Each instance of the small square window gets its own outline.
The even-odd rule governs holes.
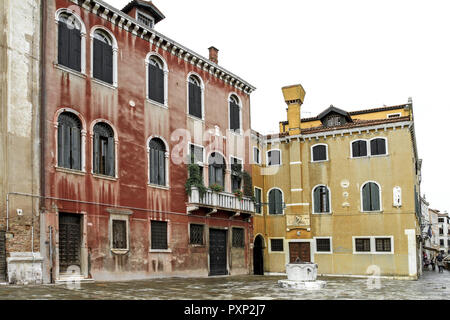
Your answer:
[[[284,240],[282,239],[271,239],[271,251],[278,252],[283,252],[284,250]]]
[[[379,252],[391,252],[391,239],[389,238],[377,238],[375,242],[376,244],[376,251]]]
[[[369,252],[371,251],[370,244],[370,238],[358,238],[360,239],[355,239],[355,251],[358,252]]]
[[[319,252],[331,252],[331,239],[316,239],[316,251]]]
[[[244,229],[238,228],[233,228],[232,231],[232,246],[236,248],[244,248],[245,246],[245,236]]]
[[[191,224],[190,227],[190,244],[197,245],[203,245],[204,243],[204,227],[203,225]]]
[[[167,222],[157,221],[151,221],[151,249],[160,250],[167,250],[168,248],[167,231]]]

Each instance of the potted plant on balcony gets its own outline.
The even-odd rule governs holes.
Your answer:
[[[197,188],[199,192],[200,198],[203,198],[207,190],[203,182],[203,178],[200,172],[200,166],[197,164],[192,164],[188,165],[188,178],[185,185],[186,192],[190,197],[192,192],[192,188]]]
[[[243,200],[243,195],[244,195],[242,190],[236,189],[238,190],[236,190],[233,192],[236,197],[241,201]]]
[[[223,186],[222,186],[218,184],[212,184],[210,187],[210,188],[213,192],[218,193],[223,192],[224,190]]]

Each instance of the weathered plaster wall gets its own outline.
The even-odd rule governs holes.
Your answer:
[[[0,25],[4,26],[0,34],[0,152],[0,228],[6,231],[6,193],[11,192],[17,192],[31,194],[39,194],[40,161],[39,144],[39,134],[40,70],[40,0],[15,1],[11,0],[0,0]],[[34,232],[34,250],[39,252],[39,213],[38,200],[27,196],[10,195],[10,209],[9,232],[7,236],[7,252],[14,252],[32,251],[31,239]],[[23,209],[23,216],[17,216],[17,209]]]

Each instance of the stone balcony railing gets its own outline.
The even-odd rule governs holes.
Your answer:
[[[207,189],[207,191],[201,199],[199,191],[197,188],[192,188],[192,192],[188,199],[189,205],[193,206],[202,207],[206,207],[219,210],[230,211],[238,213],[242,213],[253,214],[255,211],[255,207],[254,202],[250,198],[244,197],[241,200],[233,194],[224,192],[217,193]]]

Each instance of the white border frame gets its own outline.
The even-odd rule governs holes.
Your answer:
[[[375,137],[373,138],[368,140],[368,153],[370,157],[384,157],[389,155],[388,142],[388,141],[386,137]],[[376,155],[372,155],[371,144],[371,140],[381,139],[385,140],[385,144],[386,152],[385,154]]]
[[[360,189],[360,212],[365,213],[382,213],[383,211],[383,205],[382,190],[381,186],[378,182],[370,180],[361,184]],[[374,183],[378,186],[379,190],[379,196],[380,208],[379,210],[369,211],[364,211],[363,204],[363,199],[362,190],[365,185],[369,183]]]
[[[311,202],[312,214],[314,215],[330,215],[333,213],[332,208],[331,190],[327,185],[323,184],[318,184],[312,188],[311,195],[312,204]],[[317,187],[322,187],[320,186],[326,187],[328,191],[329,205],[329,211],[328,212],[318,213],[315,212],[315,208],[314,203],[315,203],[314,198],[314,192]]]
[[[313,237],[314,243],[313,241],[314,247],[314,254],[333,254],[333,240],[331,236],[319,236],[317,237]],[[330,251],[317,251],[317,239],[329,239],[330,241]]]
[[[91,122],[89,133],[90,133],[91,153],[91,173],[97,177],[107,178],[118,179],[119,165],[119,160],[118,150],[119,150],[118,146],[119,142],[117,129],[115,127],[111,122],[105,119],[97,119]],[[93,151],[94,145],[94,129],[95,125],[103,122],[109,125],[112,129],[114,133],[115,149],[115,175],[113,176],[104,175],[96,173],[95,174],[93,170],[94,168],[94,149]]]
[[[352,236],[352,240],[353,252],[354,255],[363,255],[372,254],[381,255],[385,254],[392,255],[395,253],[394,246],[394,236]],[[380,252],[376,251],[376,239],[380,239],[381,238],[389,238],[391,241],[391,251],[389,252]],[[370,239],[370,252],[360,252],[356,251],[356,239]]]
[[[80,24],[81,30],[80,29],[81,37],[81,45],[80,50],[81,60],[80,64],[81,68],[80,74],[86,75],[86,38],[87,34],[86,27],[83,21],[76,11],[69,8],[61,8],[55,11],[55,22],[58,27],[59,22],[59,18],[61,14],[66,13],[66,14],[74,16]],[[62,65],[59,65],[58,57],[59,53],[58,42],[58,28],[55,33],[56,35],[56,39],[55,43],[56,49],[56,58],[55,60],[57,65],[68,70],[78,73],[78,71]]]
[[[166,61],[159,53],[153,51],[148,53],[145,59],[146,84],[145,94],[147,102],[166,108],[168,108],[168,80],[169,72],[168,65]],[[164,79],[164,103],[162,104],[149,98],[149,71],[148,69],[150,64],[150,60],[153,56],[160,60],[163,65]]]
[[[170,172],[169,168],[170,162],[170,150],[169,145],[165,139],[161,136],[155,135],[153,135],[148,138],[146,142],[147,160],[147,171],[148,178],[147,183],[149,187],[157,188],[161,188],[165,189],[170,188]],[[161,185],[153,184],[150,181],[150,149],[149,145],[152,139],[160,139],[164,144],[166,149],[165,156],[165,174],[166,178],[165,185]]]
[[[283,165],[282,154],[282,150],[277,148],[275,148],[266,151],[266,163],[267,167],[281,167]],[[269,153],[273,151],[279,151],[280,155],[280,164],[273,165],[269,165]]]
[[[154,219],[151,217],[149,217],[148,220],[149,231],[148,233],[149,239],[148,237],[149,249],[149,253],[172,253],[172,250],[170,245],[171,243],[171,232],[172,228],[171,224],[171,220],[167,219]],[[168,249],[152,249],[151,236],[151,223],[152,221],[159,222],[166,222],[167,224],[167,231],[166,229],[167,235],[167,245]]]
[[[186,113],[188,117],[199,121],[204,121],[205,119],[205,86],[204,82],[202,78],[198,73],[192,71],[190,72],[189,72],[186,78],[186,86],[187,90],[186,95],[187,98],[186,105],[187,106]],[[192,75],[193,76],[197,77],[200,82],[201,90],[201,99],[202,117],[201,119],[196,117],[197,116],[190,115],[189,110],[189,79]]]
[[[268,237],[267,239],[267,243],[268,253],[270,254],[274,253],[277,254],[286,254],[286,238],[284,237]],[[283,251],[272,251],[272,240],[283,240]],[[256,237],[255,238],[256,240]]]
[[[125,214],[118,214],[114,213],[116,214],[110,214],[109,221],[109,225],[110,245],[110,249],[113,253],[118,254],[124,254],[129,252],[130,250],[130,229],[129,216],[131,215]],[[126,226],[127,248],[125,249],[113,248],[113,221],[115,220],[122,221],[126,221]]]
[[[261,193],[261,205],[260,203],[261,209],[261,213],[257,213],[255,207],[255,215],[259,216],[263,216],[264,214],[264,209],[263,202],[264,204],[263,190],[262,188],[255,186],[253,186],[255,195],[255,189],[259,189]],[[256,201],[256,196],[255,199]],[[256,205],[255,206],[256,208]]]
[[[354,139],[356,140],[352,140],[349,142],[350,146],[350,158],[353,159],[357,159],[366,158],[370,157],[370,144],[368,139]],[[366,156],[363,156],[353,157],[353,143],[359,141],[365,141],[366,143],[366,149],[367,153]]]
[[[55,166],[60,169],[86,173],[86,147],[87,125],[85,120],[81,113],[71,108],[62,107],[55,112],[54,120],[55,136]],[[66,168],[59,166],[58,159],[59,158],[58,151],[58,130],[59,124],[58,120],[60,115],[65,112],[72,113],[78,117],[82,125],[81,132],[81,170],[77,170]]]
[[[282,214],[274,214],[270,213],[270,204],[267,206],[269,206],[267,210],[267,214],[270,216],[284,216],[285,214],[285,209],[283,204],[285,203],[285,198],[284,193],[282,189],[278,187],[273,187],[269,189],[266,194],[267,198],[266,198],[268,203],[270,203],[270,199],[269,195],[272,190],[277,190],[281,191],[282,197]]]
[[[328,162],[329,160],[329,148],[328,144],[322,143],[317,143],[319,144],[315,144],[310,147],[311,161],[311,163],[313,163]],[[323,146],[322,145],[326,147],[326,160],[319,160],[315,161],[313,151],[314,147],[321,146]]]
[[[118,44],[116,39],[113,33],[109,30],[103,26],[99,25],[96,25],[91,28],[90,37],[90,56],[91,60],[90,67],[90,77],[98,83],[103,84],[107,86],[111,86],[114,88],[118,88]],[[105,82],[101,80],[96,78],[93,76],[94,64],[93,49],[94,51],[94,35],[97,30],[100,30],[106,33],[110,38],[112,43],[113,55],[113,83],[111,84]]]
[[[230,92],[228,96],[227,102],[228,106],[228,125],[229,131],[233,134],[240,136],[244,135],[243,134],[243,120],[242,109],[243,109],[242,105],[242,101],[238,94],[234,92]],[[231,130],[231,116],[230,101],[232,96],[236,97],[238,101],[239,109],[239,130],[238,132]]]

